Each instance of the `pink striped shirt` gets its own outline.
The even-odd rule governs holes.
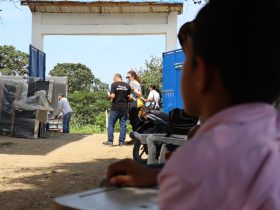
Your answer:
[[[165,167],[158,177],[160,188],[159,198],[160,210],[268,210],[280,210],[280,114],[270,105],[259,103],[253,104],[246,104],[229,108],[218,113],[206,121],[192,140],[186,143],[181,147],[177,151],[167,163]]]

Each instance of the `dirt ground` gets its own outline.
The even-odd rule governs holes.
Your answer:
[[[132,147],[128,146],[118,147],[119,146],[111,147],[104,146],[100,143],[106,139],[106,135],[91,135],[53,134],[45,139],[23,139],[0,136],[0,210],[43,210],[51,209],[53,199],[58,196],[90,189],[96,187],[105,175],[107,166],[114,161],[132,156]]]

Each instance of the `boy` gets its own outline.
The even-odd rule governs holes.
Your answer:
[[[174,153],[161,172],[141,166],[130,160],[119,162],[110,166],[108,172],[108,178],[112,184],[119,185],[124,184],[134,186],[148,186],[159,184],[160,188],[159,197],[159,205],[161,210],[183,210],[187,209],[196,210],[280,210],[280,115],[271,104],[279,97],[280,83],[280,72],[278,62],[280,55],[280,37],[277,27],[280,16],[280,1],[272,0],[264,2],[260,0],[237,0],[233,1],[211,0],[200,12],[193,23],[190,33],[180,38],[188,60],[184,63],[181,86],[184,108],[189,114],[201,116],[203,123],[191,141],[187,142]]]

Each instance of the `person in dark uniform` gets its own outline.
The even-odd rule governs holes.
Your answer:
[[[115,74],[113,79],[114,81],[111,86],[111,90],[108,94],[108,95],[112,100],[112,105],[108,123],[108,127],[107,131],[108,137],[108,141],[102,143],[105,145],[113,146],[114,132],[114,128],[115,124],[119,119],[120,123],[120,131],[119,142],[119,146],[123,146],[124,144],[125,139],[126,135],[126,129],[128,114],[128,105],[131,93],[132,93],[131,86],[126,83],[122,81],[122,76],[119,74]]]

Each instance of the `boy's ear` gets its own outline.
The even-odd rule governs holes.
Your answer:
[[[212,77],[210,70],[204,59],[199,56],[196,56],[195,61],[196,61],[195,65],[196,77],[196,85],[199,92],[203,93],[207,92],[211,85]]]

